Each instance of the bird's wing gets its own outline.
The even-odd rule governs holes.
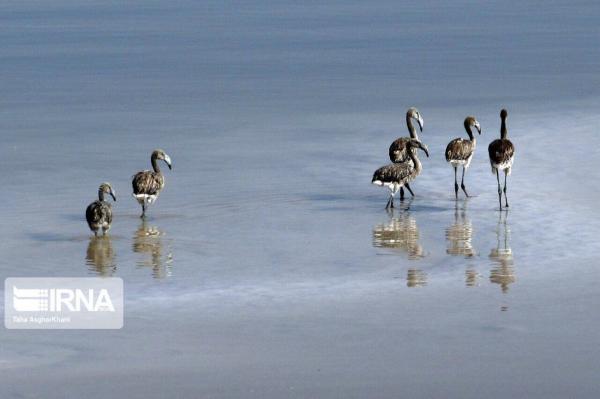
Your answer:
[[[154,195],[161,189],[161,180],[157,174],[151,171],[146,170],[137,173],[133,178],[132,183],[133,193],[137,195],[137,194],[141,194]]]
[[[451,141],[447,146],[445,153],[446,159],[447,161],[454,160],[467,160],[471,156],[473,152],[473,148],[471,140],[465,140],[461,138],[458,138]]]
[[[496,164],[501,164],[509,161],[514,155],[514,146],[509,140],[505,139],[496,139],[489,145],[488,150],[490,161]]]
[[[375,171],[373,176],[372,181],[378,180],[382,182],[400,182],[407,178],[410,174],[413,168],[411,165],[405,163],[403,164],[392,164],[384,166],[380,168]]]
[[[87,207],[86,212],[86,219],[88,223],[99,223],[103,221],[110,223],[112,222],[112,213],[111,204],[97,200],[92,203]]]

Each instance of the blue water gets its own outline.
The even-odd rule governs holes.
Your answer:
[[[419,2],[304,2],[57,2],[6,2],[0,5],[0,121],[3,204],[0,208],[0,276],[117,276],[125,279],[126,326],[120,331],[0,331],[0,381],[4,398],[57,397],[357,397],[555,398],[597,396],[598,323],[594,315],[600,300],[595,254],[600,227],[595,217],[600,93],[598,47],[600,6],[593,2]],[[396,137],[406,135],[404,112],[411,105],[419,108],[426,122],[421,138],[431,150],[422,174],[412,185],[417,197],[391,214],[384,210],[388,192],[369,184],[373,170],[387,163],[387,147]],[[465,182],[474,199],[454,201],[453,174],[442,153],[449,139],[465,136],[461,123],[468,114],[477,116],[483,131]],[[143,223],[129,181],[137,170],[148,169],[151,150],[161,147],[171,156],[174,168],[165,172],[167,186]],[[509,212],[497,212],[496,178],[490,172],[486,145],[499,136],[499,111],[509,109],[508,134],[516,147],[515,166],[508,182]],[[83,215],[102,181],[110,181],[118,194],[110,238],[92,240]]]

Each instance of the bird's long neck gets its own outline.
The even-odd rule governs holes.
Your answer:
[[[506,124],[505,118],[502,118],[501,125],[501,137],[502,139],[506,139],[508,134]]]
[[[406,116],[406,121],[409,133],[411,138],[419,140],[418,139],[417,132],[412,122],[412,119],[409,113]]]
[[[104,192],[103,190],[99,190],[98,193],[98,197],[100,202],[104,201]]]
[[[422,169],[422,165],[416,153],[416,149],[412,148],[411,147],[408,151],[409,156],[412,161],[416,172],[419,173],[420,173]]]
[[[159,173],[161,173],[160,169],[157,163],[157,157],[154,155],[152,155],[151,160],[151,162],[154,172]]]
[[[471,129],[471,125],[469,123],[465,123],[464,126],[467,133],[471,141],[475,141],[475,139],[473,133]]]

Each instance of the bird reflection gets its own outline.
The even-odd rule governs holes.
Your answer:
[[[103,236],[91,236],[86,253],[86,263],[90,270],[101,276],[111,276],[116,270],[115,254],[112,245],[111,237],[107,235]]]
[[[510,230],[507,222],[506,215],[503,219],[501,213],[498,221],[497,240],[497,244],[496,248],[492,248],[489,257],[492,261],[494,265],[490,273],[490,280],[492,283],[499,284],[503,293],[508,293],[509,285],[517,281],[514,272],[513,254],[510,245]]]
[[[172,254],[168,245],[166,251],[164,247],[164,232],[162,232],[155,226],[149,226],[146,220],[143,220],[133,236],[133,252],[144,255],[141,259],[137,261],[138,266],[151,268],[153,277],[158,279],[171,276]]]
[[[427,285],[427,274],[419,269],[412,268],[407,270],[407,287],[421,287]]]
[[[396,217],[392,217],[387,223],[379,224],[373,228],[372,237],[374,247],[392,249],[407,253],[409,259],[419,259],[425,256],[424,250],[419,241],[419,231],[415,219],[407,212],[403,212]]]
[[[465,283],[467,287],[475,287],[479,285],[480,274],[475,270],[470,268],[465,271]]]
[[[476,252],[472,244],[472,238],[473,232],[472,225],[466,214],[466,201],[463,208],[459,209],[458,204],[456,205],[454,219],[454,223],[446,229],[447,251],[446,249],[447,254],[454,256],[463,256],[467,258],[475,256]]]

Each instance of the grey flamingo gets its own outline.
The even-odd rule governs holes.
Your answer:
[[[401,137],[395,140],[389,147],[389,153],[390,161],[394,163],[403,163],[411,161],[407,149],[407,144],[411,139],[415,139],[419,140],[416,130],[412,122],[413,119],[418,123],[420,131],[422,132],[424,124],[423,118],[417,108],[411,107],[407,110],[406,117],[406,122],[410,137]],[[414,198],[414,194],[408,183],[405,186]],[[404,191],[402,186],[400,189],[400,195],[401,201],[404,197]]]
[[[492,173],[496,174],[498,186],[498,191],[500,210],[502,210],[502,192],[504,192],[505,202],[505,207],[509,207],[507,196],[507,176],[511,174],[515,150],[513,143],[507,138],[508,131],[507,133],[506,121],[508,113],[506,109],[502,109],[500,114],[501,120],[501,138],[493,141],[489,144],[488,150]],[[501,188],[500,179],[499,175],[500,171],[504,171],[504,189]]]
[[[172,168],[171,158],[161,149],[153,150],[151,157],[151,163],[154,171],[147,170],[139,172],[133,176],[132,184],[134,197],[142,207],[142,218],[144,217],[147,207],[155,201],[158,197],[165,184],[165,178],[158,165],[156,160],[163,160],[171,170]]]
[[[457,168],[462,164],[462,170],[461,187],[466,196],[469,197],[464,184],[464,177],[466,169],[469,167],[476,148],[476,140],[470,127],[475,127],[481,135],[481,128],[479,123],[474,116],[467,116],[464,122],[464,127],[470,139],[468,140],[457,138],[453,140],[447,145],[445,153],[446,160],[454,168],[455,182],[455,197],[458,198]]]
[[[417,156],[416,149],[420,149],[424,151],[427,156],[429,156],[428,147],[416,139],[410,139],[407,143],[407,150],[411,162],[399,163],[394,163],[381,167],[374,172],[372,180],[372,184],[387,187],[390,191],[390,197],[385,209],[394,207],[393,202],[394,197],[398,190],[412,181],[421,173],[422,165]]]
[[[107,233],[111,226],[112,220],[112,209],[111,204],[104,200],[104,194],[110,194],[115,202],[116,198],[114,191],[109,183],[102,183],[98,190],[98,199],[89,205],[86,210],[86,220],[90,229],[93,231],[96,237],[101,229],[104,236]]]

